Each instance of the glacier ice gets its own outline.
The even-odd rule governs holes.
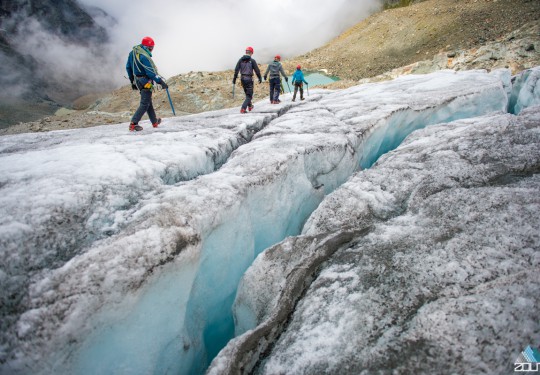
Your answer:
[[[258,257],[242,279],[234,306],[237,319],[244,320],[243,334],[231,341],[212,364],[209,374],[233,373],[242,366],[261,374],[290,373],[356,374],[377,372],[502,373],[512,371],[515,351],[537,339],[540,330],[535,307],[540,301],[538,270],[540,263],[540,176],[540,105],[526,110],[519,116],[495,114],[438,125],[415,132],[397,149],[383,156],[373,168],[359,172],[326,198],[308,220],[302,235],[273,246]],[[324,257],[324,266],[295,278],[313,262],[314,254]],[[349,234],[348,242],[336,242],[331,250],[325,249],[324,241]],[[368,233],[354,234],[361,227]]]
[[[508,112],[518,114],[525,108],[540,104],[540,67],[536,67],[534,68],[528,69],[513,77],[514,80],[509,98],[508,108]]]
[[[376,220],[394,220],[400,197],[383,188],[385,184],[368,186],[364,200],[337,201],[333,191],[348,181],[353,173],[377,163],[377,167],[364,172],[379,170],[378,158],[400,144],[411,131],[439,123],[506,111],[508,104],[509,74],[446,71],[424,76],[411,76],[384,83],[364,85],[341,91],[311,90],[308,101],[292,104],[286,94],[281,107],[260,102],[249,116],[226,110],[166,120],[162,128],[128,135],[125,124],[77,130],[1,137],[0,142],[0,220],[2,321],[0,371],[15,373],[201,373],[233,336],[254,329],[262,315],[253,311],[249,304],[234,306],[239,316],[234,318],[231,310],[240,278],[260,253],[291,235],[321,237],[321,243],[312,243],[313,252],[345,244],[368,224],[372,205],[377,205]],[[344,220],[352,224],[351,231],[328,236],[325,231],[338,228]],[[331,201],[343,210],[327,211],[325,220],[314,214]],[[312,267],[318,267],[323,257],[314,257]],[[407,171],[412,175],[424,167],[420,165]],[[348,207],[359,207],[358,212],[346,212]]]

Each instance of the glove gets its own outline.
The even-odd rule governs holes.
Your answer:
[[[168,86],[165,81],[162,81],[160,84],[163,90],[164,89],[168,89]]]
[[[232,84],[235,85],[236,83],[236,79],[233,79]]]
[[[132,90],[138,90],[138,88],[132,80],[131,82],[131,86]]]
[[[259,78],[259,84],[263,83],[262,82],[262,79]]]
[[[267,80],[267,76],[265,74],[264,78],[265,82]]]
[[[285,81],[288,82],[288,77],[285,77]]]

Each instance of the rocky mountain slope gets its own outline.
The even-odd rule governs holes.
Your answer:
[[[59,104],[68,105],[88,88],[84,75],[79,74],[69,77],[66,71],[58,72],[58,59],[61,54],[60,51],[75,46],[85,50],[93,50],[96,56],[103,57],[95,45],[101,45],[109,39],[105,28],[97,24],[91,15],[76,0],[62,0],[58,1],[46,0],[33,1],[11,0],[0,2],[0,63],[4,73],[0,77],[0,83],[5,89],[0,92],[0,126],[3,127],[14,122],[30,118],[37,118],[52,113],[59,108]]]
[[[301,56],[283,60],[285,71],[292,73],[296,64],[301,64],[304,71],[322,71],[339,77],[340,81],[324,87],[337,89],[356,85],[360,81],[389,79],[402,74],[424,73],[440,69],[489,69],[509,67],[514,75],[523,70],[540,64],[540,2],[535,0],[427,0],[404,7],[392,8],[373,15],[348,30],[324,46]],[[112,92],[80,98],[74,102],[71,110],[65,109],[38,121],[16,125],[0,132],[4,134],[91,126],[112,123],[127,122],[138,105],[139,95],[126,86]],[[177,115],[227,108],[240,105],[243,99],[241,87],[237,85],[235,100],[231,95],[233,71],[218,72],[192,72],[175,76],[168,80],[171,94]],[[173,116],[165,92],[157,91],[154,98],[154,105],[162,117]],[[268,84],[255,84],[255,100],[267,97]],[[267,62],[259,61],[263,73]]]
[[[385,11],[374,15],[353,27],[326,45],[301,57],[307,69],[327,68],[331,74],[355,80],[378,75],[398,67],[429,59],[440,52],[454,53],[458,51],[477,49],[491,42],[504,40],[509,33],[532,21],[538,23],[540,11],[539,1],[523,0],[475,0],[463,1],[431,0],[409,6]]]

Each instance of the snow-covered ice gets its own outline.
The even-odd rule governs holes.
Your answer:
[[[305,357],[292,353],[299,362],[292,363],[280,343],[297,351],[294,340],[299,339],[306,356],[319,356],[326,348],[324,342],[335,342],[336,350],[349,337],[336,335],[351,329],[366,294],[364,281],[373,278],[403,278],[402,287],[411,288],[413,276],[404,272],[394,253],[410,263],[432,259],[439,279],[455,285],[447,298],[462,298],[460,283],[473,273],[458,256],[438,257],[434,238],[449,236],[453,253],[462,254],[468,237],[452,237],[435,213],[445,207],[479,206],[464,218],[473,221],[492,213],[495,221],[509,219],[510,213],[481,202],[500,200],[517,212],[536,203],[529,192],[539,190],[533,170],[538,167],[538,142],[525,159],[506,152],[494,139],[492,148],[481,149],[482,137],[506,139],[500,127],[526,129],[522,147],[538,141],[538,112],[523,110],[520,117],[506,114],[512,87],[507,70],[489,74],[483,71],[459,72],[446,71],[423,76],[411,76],[384,83],[363,85],[340,91],[311,90],[306,102],[292,103],[288,94],[280,106],[257,102],[253,113],[242,115],[235,109],[169,119],[157,130],[147,125],[142,133],[128,134],[127,124],[39,134],[0,137],[0,292],[2,324],[0,348],[0,373],[67,373],[91,374],[201,373],[235,334],[246,333],[233,340],[216,360],[212,372],[228,362],[227,352],[271,313],[288,268],[286,263],[256,272],[261,256],[248,273],[260,281],[242,280],[248,288],[236,295],[239,281],[258,254],[274,245],[299,251],[288,255],[300,269],[307,257],[311,272],[327,262],[298,306],[289,327],[282,323],[267,327],[274,332],[285,331],[262,369],[271,372],[284,366],[305,366]],[[530,237],[527,249],[518,249],[528,228],[538,229],[538,222],[525,216],[514,224],[522,230],[492,251],[496,260],[512,246],[518,254],[504,263],[509,282],[493,278],[510,291],[532,289],[535,281],[523,276],[531,287],[512,281],[512,266],[527,265],[523,253],[538,267],[538,238]],[[385,318],[389,337],[380,345],[400,345],[403,336],[390,331],[403,328],[397,313],[388,318],[376,306],[363,319],[379,326]],[[479,178],[461,164],[459,149],[482,161],[486,169]],[[459,189],[481,189],[489,175],[501,186],[501,192],[468,196]],[[403,300],[403,310],[413,305],[436,288],[429,285]],[[324,298],[351,300],[351,307],[325,312]],[[434,301],[444,306],[450,323],[467,305],[459,303],[452,308],[441,296]],[[302,318],[304,303],[320,313],[305,313],[322,323],[314,328]],[[522,94],[515,105],[538,105],[538,96]],[[490,266],[494,263],[486,244],[475,256]],[[410,138],[399,150],[387,154],[415,130],[439,123]],[[460,231],[486,234],[486,228],[454,224]],[[364,253],[367,266],[356,267],[345,260]],[[329,369],[344,358],[334,353],[326,355]],[[428,326],[430,313],[417,314],[415,324]],[[367,349],[365,360],[357,366],[374,363],[375,353]],[[307,285],[313,273],[305,272],[305,279],[296,274],[298,285]],[[419,249],[405,245],[417,237],[423,244]],[[378,243],[386,260],[382,265],[377,262]],[[407,289],[396,288],[394,297],[407,295]],[[398,262],[395,276],[387,261]],[[533,301],[528,293],[522,300],[525,307]],[[317,285],[327,285],[328,297]],[[487,269],[485,279],[498,273]],[[469,137],[480,138],[476,147]],[[456,210],[442,210],[451,217]],[[334,328],[334,336],[322,337]]]
[[[289,321],[257,373],[303,373],[352,374],[394,370],[400,373],[460,373],[467,369],[472,373],[509,373],[516,355],[530,343],[536,343],[540,332],[536,307],[540,300],[538,270],[540,263],[540,176],[540,106],[517,117],[510,115],[491,115],[435,126],[416,132],[396,150],[382,157],[373,168],[360,172],[328,197],[311,216],[303,236],[279,244],[261,254],[245,275],[238,293],[235,308],[238,318],[249,317],[244,341],[268,321],[285,325],[276,318],[277,311]],[[284,305],[290,304],[288,290],[297,270],[307,267],[321,251],[325,252],[325,264],[293,311],[278,311]],[[347,234],[358,227],[368,232],[352,236],[347,245],[338,242],[331,253],[313,239]],[[235,358],[234,364],[244,361]]]

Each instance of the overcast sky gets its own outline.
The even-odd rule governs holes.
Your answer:
[[[101,8],[117,20],[117,25],[108,27],[112,37],[112,53],[118,53],[119,59],[125,60],[133,45],[140,43],[143,36],[151,36],[155,41],[154,60],[161,74],[167,77],[191,71],[203,71],[232,69],[248,45],[255,49],[254,58],[261,64],[269,63],[275,54],[281,54],[284,59],[303,53],[320,46],[380,8],[380,0],[273,0],[269,1],[253,0],[155,0],[151,2],[136,0],[79,0],[84,4]]]

